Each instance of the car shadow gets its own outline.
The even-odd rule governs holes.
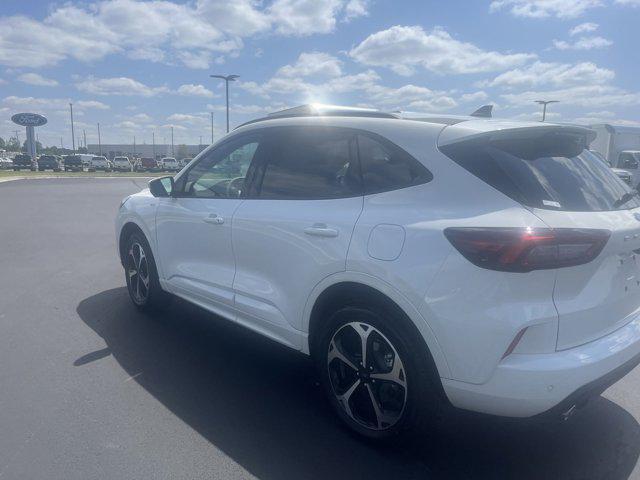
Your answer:
[[[180,300],[162,313],[153,315],[140,314],[132,305],[125,288],[115,288],[87,298],[76,307],[80,318],[106,342],[107,348],[85,354],[74,362],[77,369],[111,354],[132,378],[177,416],[249,472],[261,479],[286,478],[533,478],[592,478],[627,479],[634,469],[640,450],[640,427],[632,415],[616,404],[602,397],[596,398],[570,420],[561,424],[552,424],[535,421],[513,421],[466,413],[449,414],[439,429],[431,435],[381,447],[360,440],[349,433],[337,422],[323,396],[308,358]]]

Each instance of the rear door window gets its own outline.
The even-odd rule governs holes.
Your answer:
[[[271,130],[269,137],[269,147],[265,162],[260,173],[262,177],[257,196],[264,199],[310,200],[317,199],[347,198],[362,194],[359,170],[355,150],[355,135],[351,131],[329,127],[283,127]]]
[[[443,152],[455,162],[480,179],[521,204],[537,208],[566,211],[607,211],[640,207],[637,194],[584,146],[578,138],[570,136],[547,135],[538,138],[484,142],[466,142],[440,148]]]

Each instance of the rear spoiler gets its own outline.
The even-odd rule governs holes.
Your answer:
[[[501,121],[471,120],[446,127],[442,132],[438,141],[439,147],[474,141],[485,143],[500,140],[534,139],[549,134],[583,137],[587,146],[596,138],[596,132],[586,127],[572,125],[533,123],[524,124],[517,122]]]

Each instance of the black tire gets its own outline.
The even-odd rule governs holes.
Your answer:
[[[167,307],[171,300],[171,296],[167,292],[163,291],[160,285],[155,260],[145,236],[138,232],[133,232],[127,240],[124,254],[124,264],[127,287],[130,297],[134,305],[141,311],[153,311]],[[144,255],[146,267],[137,262],[139,256],[135,256],[138,248],[142,249]],[[146,286],[143,280],[145,272],[147,279]],[[132,274],[132,270],[143,273]]]
[[[333,313],[323,327],[314,346],[314,361],[325,392],[334,410],[345,425],[352,431],[371,440],[382,441],[407,437],[416,432],[425,433],[438,417],[444,404],[438,377],[434,371],[435,367],[425,344],[415,327],[408,325],[409,320],[401,317],[394,309],[370,305],[352,305],[341,308]],[[338,357],[329,362],[330,346],[334,349],[339,339],[336,335],[346,335],[354,323],[370,326],[371,346],[376,342],[379,348],[372,354],[380,356],[386,342],[391,343],[394,368],[398,354],[401,361],[400,378],[404,378],[405,389],[398,383],[367,377],[368,369],[375,368],[368,363],[382,364],[378,361],[368,362],[363,366],[359,366],[358,358],[341,351],[362,371],[354,376],[360,382],[348,400],[351,416],[340,402],[334,385],[341,383],[339,371],[354,372],[347,366],[342,366]],[[386,393],[388,409],[383,399],[377,403],[378,409],[383,415],[378,416],[372,403]],[[347,372],[344,388],[348,391],[347,386],[351,381]],[[384,416],[392,421],[386,424],[378,420]],[[404,398],[404,408],[398,408],[400,398]],[[366,409],[367,397],[370,408]],[[361,411],[358,416],[358,403]]]

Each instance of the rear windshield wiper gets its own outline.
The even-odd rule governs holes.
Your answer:
[[[639,196],[640,192],[639,192],[635,190],[634,191],[628,192],[623,195],[620,199],[616,200],[613,205],[615,209],[623,205],[633,198],[635,196]]]

